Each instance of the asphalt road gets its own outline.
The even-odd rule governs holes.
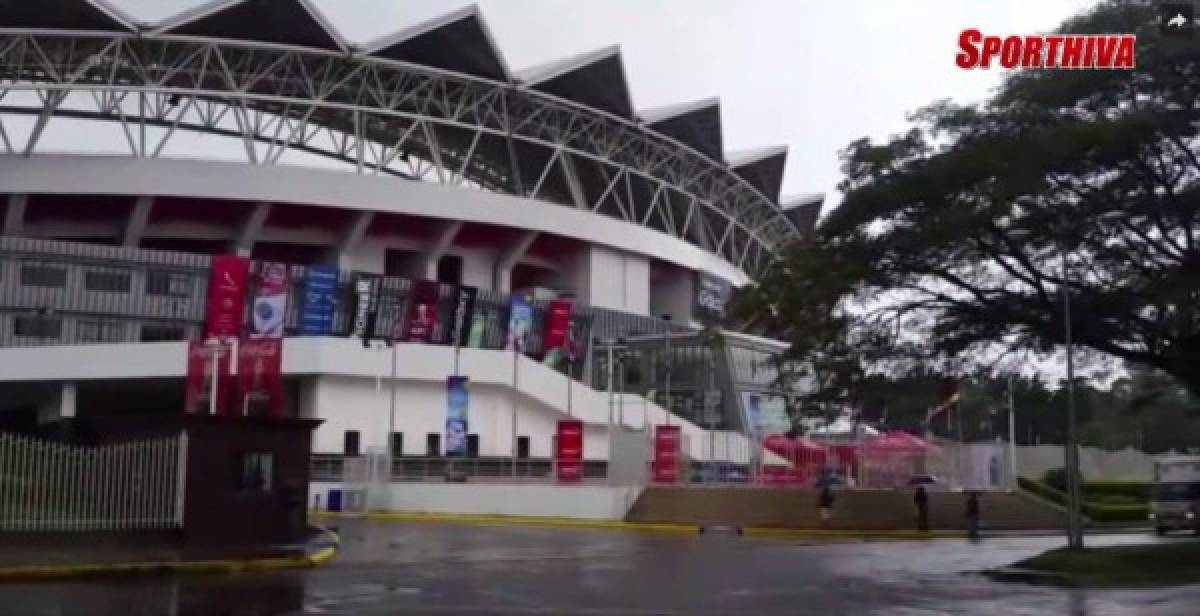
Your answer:
[[[86,582],[0,585],[0,614],[39,615],[87,614],[91,615],[180,614],[214,615],[307,614],[868,614],[907,615],[946,614],[1195,615],[1200,601],[1200,586],[1131,591],[1072,590],[994,583],[969,572],[1008,563],[1062,543],[1058,537],[1005,537],[974,544],[959,539],[916,542],[826,542],[713,535],[700,536],[592,530],[397,523],[342,523],[343,551],[332,565],[314,570],[180,578],[107,579]],[[1092,545],[1156,541],[1145,535],[1088,537]]]

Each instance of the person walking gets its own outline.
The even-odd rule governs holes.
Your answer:
[[[924,486],[917,486],[914,496],[914,501],[917,511],[917,518],[918,530],[924,532],[929,531],[928,496]]]
[[[967,499],[966,506],[966,514],[968,525],[968,535],[970,539],[975,540],[979,539],[980,523],[980,505],[978,492],[970,492]]]
[[[822,487],[818,499],[818,505],[821,528],[829,528],[833,512],[834,496],[830,485],[827,481]]]

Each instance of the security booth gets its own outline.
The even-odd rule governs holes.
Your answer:
[[[137,472],[140,488],[122,490],[132,502],[132,510],[155,508],[154,493],[165,491],[175,502],[160,505],[173,508],[178,521],[178,540],[188,548],[255,547],[301,543],[307,536],[307,510],[312,432],[322,421],[291,418],[241,417],[182,414],[172,415],[94,417],[89,430],[98,449],[108,445],[135,447],[166,440],[173,444],[169,454],[178,460],[177,464],[147,466]],[[149,454],[129,456],[131,460],[154,456],[152,445]],[[155,475],[164,475],[162,483],[153,481]]]

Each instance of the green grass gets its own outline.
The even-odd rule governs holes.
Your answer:
[[[1102,547],[1079,550],[1055,549],[1014,564],[1013,567],[1063,575],[1072,582],[1086,586],[1155,586],[1200,583],[1200,541],[1181,540],[1177,543]]]

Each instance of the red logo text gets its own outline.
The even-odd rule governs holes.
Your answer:
[[[958,42],[960,51],[956,56],[956,64],[963,69],[991,68],[994,62],[1005,69],[1022,68],[1077,69],[1133,69],[1135,65],[1135,50],[1136,36],[1131,34],[1078,35],[1070,34],[1014,36],[984,36],[979,29],[966,29],[960,34]]]

